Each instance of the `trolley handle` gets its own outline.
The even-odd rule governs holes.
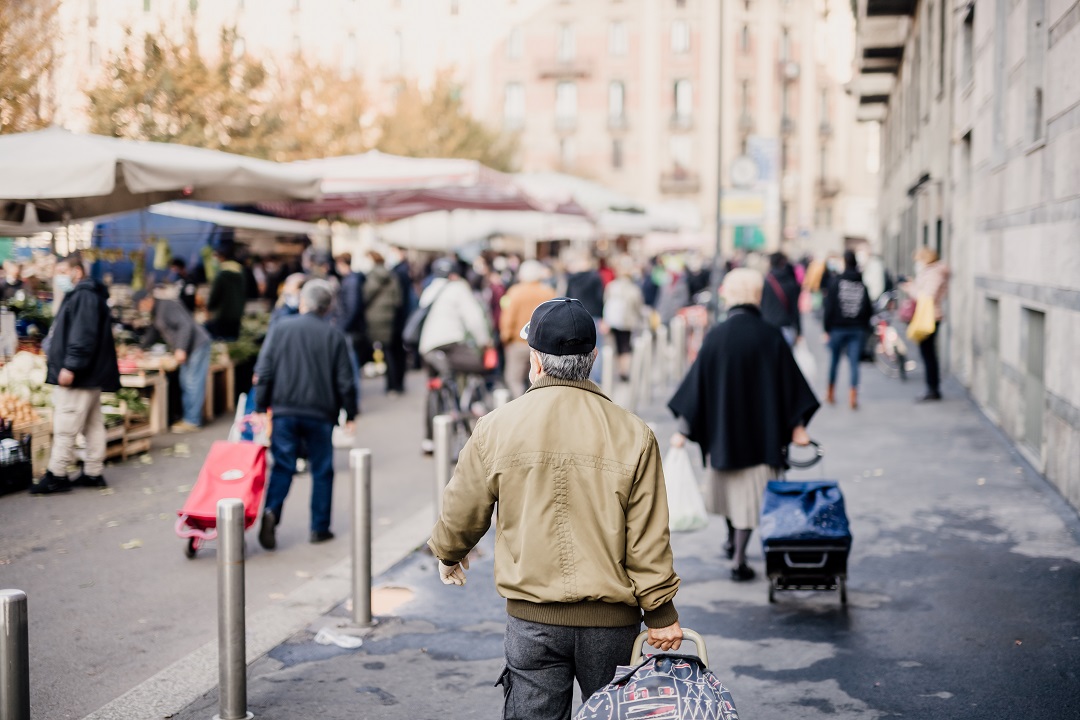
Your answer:
[[[706,647],[703,639],[700,634],[692,630],[684,628],[682,631],[684,636],[683,641],[689,640],[696,646],[697,654],[703,664],[708,668],[708,660]],[[644,659],[644,648],[647,642],[648,632],[640,632],[634,642],[631,665],[639,665]]]
[[[822,460],[824,453],[824,448],[817,442],[812,439],[808,445],[814,449],[814,455],[808,459],[802,460],[793,459],[790,455],[789,449],[785,447],[784,451],[785,459],[789,466],[796,469],[806,469],[812,467]]]

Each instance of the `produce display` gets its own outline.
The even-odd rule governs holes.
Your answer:
[[[179,365],[172,353],[161,351],[148,351],[136,346],[117,346],[118,365],[120,372],[129,374],[141,371],[156,371],[171,372],[176,370]]]
[[[44,356],[23,351],[17,353],[9,363],[0,368],[0,393],[25,401],[32,407],[51,407],[51,389],[45,383],[47,376],[47,364]]]
[[[0,397],[0,418],[13,422],[16,427],[40,422],[41,418],[29,401],[9,393],[2,393]]]

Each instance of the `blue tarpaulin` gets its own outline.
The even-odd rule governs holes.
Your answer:
[[[201,263],[200,250],[207,245],[216,246],[233,242],[233,230],[207,222],[165,216],[144,210],[126,214],[95,225],[92,242],[93,248],[120,249],[126,254],[132,251],[143,250],[146,254],[146,268],[150,271],[153,267],[155,250],[154,241],[158,238],[164,238],[169,244],[172,256],[184,259],[191,270]],[[134,267],[132,261],[126,257],[122,261],[112,262],[100,260],[95,265],[94,272],[99,278],[106,273],[111,274],[114,283],[131,283]],[[221,203],[199,203],[208,207],[221,208]]]

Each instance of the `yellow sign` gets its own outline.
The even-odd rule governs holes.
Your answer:
[[[728,225],[750,225],[764,222],[765,212],[765,198],[763,193],[750,191],[725,191],[722,197],[722,206],[723,224]]]

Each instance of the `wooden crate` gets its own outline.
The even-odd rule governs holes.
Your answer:
[[[13,427],[14,438],[20,439],[27,434],[31,435],[31,450],[33,465],[33,470],[35,477],[41,476],[46,472],[51,453],[52,425],[51,413],[39,409],[40,420],[34,423],[26,423]]]

